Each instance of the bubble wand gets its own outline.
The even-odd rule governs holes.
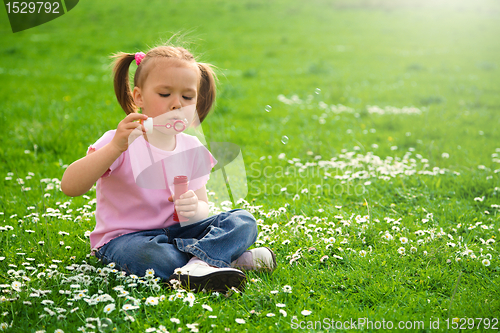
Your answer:
[[[172,124],[168,122],[164,125],[156,125],[153,123],[153,119],[152,117],[148,117],[148,119],[140,121],[143,126],[145,127],[146,133],[148,133],[152,132],[154,127],[164,127],[168,129],[172,128],[178,132],[182,132],[186,129],[187,119],[182,120],[180,119],[175,120],[172,126]]]

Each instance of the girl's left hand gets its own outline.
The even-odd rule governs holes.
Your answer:
[[[175,208],[178,214],[184,217],[189,218],[195,216],[198,209],[198,198],[194,191],[190,190],[183,194],[174,202],[174,201],[172,195],[167,199],[175,204]]]

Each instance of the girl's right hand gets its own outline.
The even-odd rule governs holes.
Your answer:
[[[118,124],[116,132],[111,142],[121,153],[127,150],[129,145],[138,137],[146,132],[144,126],[136,120],[147,120],[148,116],[138,113],[129,114]]]

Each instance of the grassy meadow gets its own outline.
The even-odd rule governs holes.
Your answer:
[[[500,42],[500,4],[495,1],[312,0],[308,1],[80,1],[72,11],[46,24],[13,34],[6,14],[0,14],[0,113],[3,126],[0,149],[0,332],[256,332],[352,330],[377,331],[498,331],[500,327],[500,245]],[[256,246],[269,246],[277,253],[278,269],[271,275],[249,272],[246,291],[223,294],[171,290],[152,276],[126,277],[112,267],[103,267],[90,253],[89,233],[94,229],[95,187],[82,197],[65,197],[59,187],[65,166],[80,158],[105,131],[116,128],[124,115],[114,95],[109,56],[115,52],[141,52],[179,32],[188,34],[183,40],[200,61],[215,64],[219,78],[218,98],[215,108],[202,125],[207,142],[230,142],[240,146],[245,164],[248,195],[231,207],[248,209],[258,220],[260,233]],[[208,187],[212,214],[231,208],[223,194]]]

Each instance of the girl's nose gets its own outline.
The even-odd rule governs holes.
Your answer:
[[[178,109],[182,108],[181,100],[179,96],[172,96],[174,97],[172,102],[171,109],[172,110]]]

